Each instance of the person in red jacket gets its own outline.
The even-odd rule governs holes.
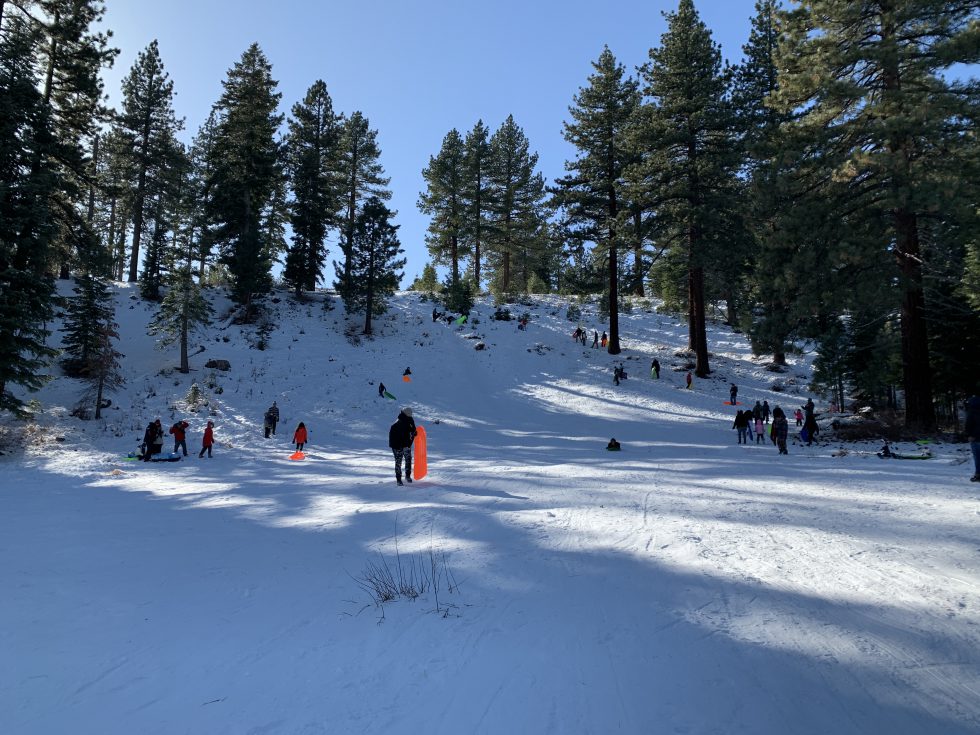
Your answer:
[[[212,458],[213,434],[213,422],[208,421],[207,426],[204,432],[202,443],[202,448],[199,454],[199,458],[203,458],[206,450],[209,458]]]
[[[188,456],[186,444],[186,431],[189,425],[186,421],[178,421],[169,429],[169,433],[173,435],[175,443],[173,453],[176,455],[181,448],[183,451],[183,456]]]
[[[308,438],[307,430],[304,423],[300,422],[295,430],[293,440],[296,444],[296,451],[301,452]]]

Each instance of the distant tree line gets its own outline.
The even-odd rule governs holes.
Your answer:
[[[654,294],[688,317],[689,343],[699,377],[710,373],[706,323],[710,305],[721,306],[727,323],[748,333],[754,350],[783,366],[793,343],[806,342],[816,350],[815,383],[842,404],[848,394],[876,407],[894,407],[900,386],[908,428],[926,432],[937,428],[938,414],[954,415],[956,400],[977,387],[980,358],[980,159],[977,136],[980,84],[962,73],[980,61],[980,7],[960,0],[796,0],[787,10],[776,0],[758,0],[742,62],[728,66],[691,0],[681,0],[650,59],[631,78],[607,47],[593,64],[594,72],[574,97],[563,132],[577,155],[546,191],[524,135],[510,117],[490,139],[481,121],[465,136],[452,129],[423,173],[427,186],[418,205],[430,218],[425,284],[434,282],[434,265],[449,266],[445,294],[489,289],[497,293],[543,290],[571,294],[601,293],[609,319],[609,353],[620,353],[619,311],[623,295]]]

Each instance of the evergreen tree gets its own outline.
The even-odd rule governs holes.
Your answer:
[[[276,112],[281,94],[276,92],[277,82],[271,78],[271,66],[257,44],[252,44],[232,68],[223,82],[224,91],[216,105],[218,120],[211,152],[209,187],[210,195],[208,219],[213,227],[214,241],[221,251],[221,262],[227,267],[232,279],[231,290],[234,301],[245,306],[244,320],[251,321],[255,298],[267,293],[272,287],[271,264],[275,243],[270,242],[270,207],[281,179],[278,156],[279,150],[275,137],[283,117]]]
[[[384,176],[384,170],[380,162],[381,151],[377,143],[377,131],[370,129],[369,121],[357,110],[343,124],[340,148],[339,165],[344,203],[341,227],[340,245],[344,258],[343,263],[335,263],[336,281],[335,286],[342,297],[346,299],[348,291],[358,287],[351,280],[353,238],[358,216],[367,200],[372,197],[386,202],[392,195],[387,189],[390,179]]]
[[[342,205],[338,169],[340,118],[334,112],[331,98],[323,81],[318,80],[309,89],[302,103],[293,106],[286,146],[287,168],[292,194],[290,213],[292,240],[285,262],[284,279],[300,296],[303,289],[314,290],[318,281],[322,280],[322,269],[326,260],[326,237],[328,229],[336,224],[338,211]]]
[[[372,334],[372,317],[386,313],[388,299],[395,291],[402,275],[399,271],[405,265],[405,260],[398,257],[403,251],[397,236],[398,226],[391,223],[392,213],[378,197],[372,197],[365,202],[361,213],[357,219],[352,242],[351,263],[351,287],[347,292],[345,303],[348,313],[365,313],[364,335]]]
[[[463,237],[464,215],[465,143],[459,132],[453,128],[444,138],[438,155],[430,157],[429,165],[422,172],[428,190],[419,194],[418,207],[422,213],[431,216],[426,241],[429,253],[437,263],[448,263],[450,270],[450,282],[454,284],[460,280],[460,244]]]
[[[471,255],[473,267],[473,281],[476,291],[480,291],[481,283],[482,244],[488,227],[488,219],[492,206],[491,198],[492,194],[487,175],[490,155],[489,131],[480,119],[466,137],[464,143],[464,170],[462,188],[463,210],[462,236],[464,245]]]
[[[100,278],[86,272],[78,276],[73,290],[76,295],[66,300],[64,325],[61,330],[64,334],[62,347],[63,357],[61,362],[66,374],[71,377],[87,377],[93,355],[99,351],[103,341],[103,326],[114,319],[114,303],[108,284]]]
[[[97,324],[97,339],[94,350],[89,355],[83,378],[89,385],[82,398],[83,403],[95,403],[94,419],[100,419],[104,392],[115,390],[126,383],[121,371],[120,358],[124,356],[114,349],[114,344],[119,338],[117,325],[111,312]]]
[[[57,353],[46,344],[46,323],[52,318],[54,289],[48,270],[57,229],[51,209],[59,179],[57,170],[47,163],[57,150],[49,107],[44,104],[33,62],[33,50],[40,39],[39,30],[15,14],[4,19],[0,41],[0,410],[24,415],[23,403],[12,391],[14,385],[36,391],[46,381],[45,370],[47,362]]]
[[[709,375],[705,303],[705,268],[715,259],[729,265],[720,246],[731,224],[726,212],[736,206],[734,169],[737,162],[731,110],[726,100],[726,77],[722,72],[720,51],[690,0],[681,0],[676,12],[666,14],[669,30],[662,36],[660,48],[650,50],[650,62],[641,69],[645,86],[644,93],[650,98],[637,127],[637,141],[644,158],[635,170],[640,189],[650,198],[644,205],[656,213],[656,237],[684,254],[687,265],[689,345],[696,355],[695,373],[702,377]]]
[[[207,119],[194,138],[190,151],[191,168],[187,184],[189,201],[194,205],[190,208],[191,221],[190,226],[196,238],[197,248],[195,254],[199,282],[204,282],[206,267],[211,261],[215,244],[215,223],[210,220],[210,214],[213,210],[213,197],[212,186],[214,178],[215,145],[220,117],[219,112],[213,108]]]
[[[171,271],[167,279],[167,289],[155,318],[150,327],[150,334],[162,335],[159,341],[160,347],[166,347],[175,343],[179,344],[180,354],[180,373],[189,373],[188,342],[191,334],[210,323],[212,311],[199,286],[194,280],[192,263],[188,259],[185,263]]]
[[[149,194],[162,188],[168,165],[172,162],[173,139],[177,131],[182,129],[182,122],[178,121],[173,110],[173,84],[164,68],[155,39],[138,57],[122,85],[123,96],[122,109],[116,118],[115,130],[120,139],[119,151],[124,157],[123,165],[130,190],[129,197],[130,202],[129,213],[132,218],[132,233],[128,277],[129,282],[137,281],[142,239],[147,230],[147,210],[152,198]],[[150,255],[146,260],[153,263],[157,256]]]
[[[959,140],[975,127],[975,104],[980,88],[976,80],[954,81],[944,75],[955,63],[976,63],[980,56],[976,3],[953,0],[886,0],[856,3],[839,0],[801,0],[796,9],[785,14],[785,33],[778,52],[780,75],[777,99],[783,110],[801,112],[795,126],[821,143],[818,173],[833,172],[828,188],[843,189],[835,194],[846,212],[857,212],[873,221],[871,240],[862,245],[869,257],[877,251],[880,275],[890,280],[896,273],[901,295],[901,347],[907,427],[922,431],[934,430],[936,423],[931,377],[927,308],[923,284],[922,230],[924,221],[955,208],[963,191],[957,154]]]
[[[490,220],[485,243],[491,253],[499,290],[507,294],[512,288],[512,267],[514,258],[521,248],[539,236],[546,218],[543,200],[545,196],[543,176],[535,171],[539,155],[530,153],[528,140],[511,115],[492,136],[487,171],[488,188],[491,192]]]
[[[619,253],[624,239],[620,228],[624,213],[629,211],[624,174],[626,167],[635,161],[635,156],[627,135],[639,105],[640,99],[637,82],[624,76],[625,70],[606,46],[593,65],[595,71],[589,78],[589,86],[579,89],[569,110],[572,120],[564,124],[564,138],[578,150],[578,158],[565,164],[568,175],[557,180],[553,191],[556,202],[564,208],[568,224],[574,230],[576,239],[595,244],[597,257],[603,258],[608,262],[607,290],[608,296],[609,330],[608,350],[610,354],[620,354],[618,314],[619,286]]]

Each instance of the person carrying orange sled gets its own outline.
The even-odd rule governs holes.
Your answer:
[[[408,483],[412,483],[412,450],[416,432],[415,424],[410,407],[404,407],[400,412],[395,423],[391,425],[389,432],[389,446],[394,455],[396,481],[399,486],[403,485],[402,478],[402,466],[404,462],[405,478]]]
[[[304,422],[300,422],[297,427],[294,433],[293,440],[296,444],[296,452],[302,452],[304,446],[307,442],[308,434]]]

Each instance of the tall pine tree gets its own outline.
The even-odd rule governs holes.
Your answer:
[[[637,82],[625,76],[624,68],[606,46],[593,64],[594,72],[589,78],[588,86],[580,89],[569,112],[572,119],[564,124],[564,138],[577,149],[578,158],[565,164],[568,175],[557,180],[553,189],[555,200],[565,210],[566,222],[574,238],[595,244],[595,256],[603,258],[608,262],[607,286],[608,292],[609,333],[608,350],[610,354],[620,354],[618,314],[619,290],[619,255],[623,240],[621,222],[628,203],[624,173],[635,157],[628,134],[640,102]]]
[[[535,171],[539,154],[530,152],[529,142],[511,114],[491,138],[487,174],[488,187],[491,193],[491,206],[486,244],[491,254],[497,291],[504,293],[512,291],[512,268],[515,256],[529,243],[539,237],[545,220],[544,183],[542,175]]]
[[[686,263],[688,287],[689,346],[696,354],[695,374],[702,377],[710,373],[706,332],[705,267],[721,254],[720,244],[728,225],[725,213],[737,205],[734,194],[737,157],[731,110],[726,100],[727,80],[722,71],[720,50],[690,0],[681,0],[676,12],[666,14],[668,29],[661,39],[661,47],[650,50],[650,62],[641,69],[649,102],[639,120],[637,142],[644,157],[636,169],[639,185],[649,198],[644,205],[655,213],[656,236],[681,254]]]
[[[463,138],[457,130],[453,129],[444,137],[439,153],[431,157],[428,166],[421,172],[428,189],[419,195],[418,206],[421,212],[430,216],[426,241],[429,253],[437,263],[448,263],[450,270],[450,283],[455,287],[460,278],[460,245],[463,238],[465,204],[464,197],[465,165],[465,146]]]
[[[280,95],[271,74],[271,65],[257,44],[252,44],[232,68],[223,82],[224,91],[216,105],[218,119],[211,156],[208,186],[210,193],[208,220],[213,228],[214,241],[221,251],[221,261],[228,269],[232,279],[231,292],[235,301],[245,307],[244,319],[249,322],[253,316],[255,299],[267,293],[272,287],[271,265],[274,243],[270,242],[269,210],[281,180],[279,150],[275,135],[283,118],[277,112]]]
[[[371,197],[365,203],[356,221],[352,243],[351,264],[351,281],[354,286],[346,293],[345,304],[348,313],[365,313],[364,335],[372,335],[372,319],[386,312],[388,298],[394,293],[402,276],[400,269],[405,265],[405,259],[397,257],[403,253],[397,235],[398,226],[391,223],[392,213],[378,197]]]
[[[963,189],[955,157],[947,153],[976,128],[975,103],[980,90],[977,80],[955,81],[946,74],[955,63],[976,63],[980,58],[977,3],[958,0],[881,0],[856,3],[843,0],[800,0],[797,7],[785,16],[785,33],[778,53],[780,77],[777,98],[783,110],[802,112],[796,124],[803,133],[821,141],[820,169],[833,171],[832,185],[845,191],[836,195],[849,211],[859,213],[873,221],[877,231],[864,246],[876,253],[884,278],[893,278],[887,266],[893,266],[901,296],[901,346],[907,427],[926,432],[936,427],[931,374],[926,295],[923,286],[923,222],[956,208]]]
[[[339,170],[344,201],[341,225],[340,244],[343,255],[343,263],[335,263],[336,279],[335,286],[342,297],[346,299],[348,292],[356,287],[351,278],[353,238],[358,216],[367,200],[373,197],[383,201],[390,199],[391,195],[387,188],[390,179],[384,176],[384,169],[380,162],[381,151],[377,143],[377,131],[370,128],[369,122],[360,111],[355,111],[343,124],[339,157]]]
[[[340,137],[340,118],[334,112],[331,98],[323,81],[319,80],[311,86],[302,102],[293,106],[285,148],[288,175],[292,196],[290,207],[290,222],[292,233],[292,244],[286,256],[284,278],[299,297],[303,289],[314,290],[322,277],[322,271],[326,258],[326,238],[328,229],[336,225],[338,211],[342,205],[338,161]]]
[[[488,226],[488,219],[492,206],[491,197],[492,193],[488,181],[487,172],[490,156],[489,131],[480,119],[466,136],[464,143],[463,216],[463,242],[471,255],[473,270],[473,279],[475,290],[480,291],[482,279],[481,269],[483,254],[483,242]]]

